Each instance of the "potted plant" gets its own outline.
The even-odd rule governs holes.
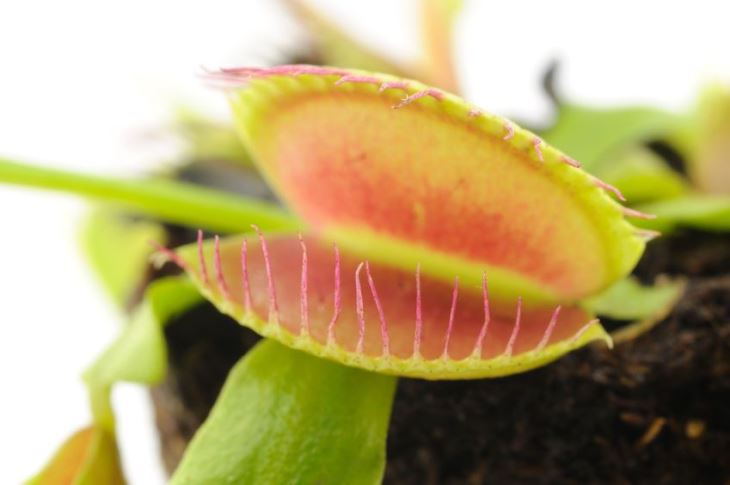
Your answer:
[[[69,191],[107,202],[133,218],[100,210],[87,228],[90,252],[108,288],[130,309],[130,324],[86,374],[95,422],[72,437],[34,480],[43,484],[65,479],[83,483],[121,483],[110,390],[120,380],[162,385],[154,391],[168,466],[176,469],[172,483],[378,483],[383,479],[403,483],[607,478],[666,478],[671,465],[636,474],[641,461],[627,463],[626,456],[643,456],[666,427],[684,438],[654,454],[692,461],[692,446],[710,442],[706,478],[723,477],[722,440],[727,432],[718,398],[728,387],[721,349],[729,334],[723,325],[713,340],[707,327],[686,328],[703,320],[694,303],[728,292],[725,280],[694,280],[674,314],[665,320],[683,289],[676,283],[645,287],[628,278],[654,232],[632,226],[626,217],[649,228],[673,219],[672,229],[688,222],[665,212],[665,221],[621,205],[622,191],[583,170],[575,159],[543,141],[549,139],[572,155],[580,153],[588,129],[591,142],[580,159],[591,171],[612,153],[623,153],[616,181],[652,208],[685,192],[685,178],[668,168],[659,148],[669,146],[684,159],[692,158],[697,118],[633,109],[616,113],[570,107],[560,99],[558,120],[538,135],[483,111],[442,89],[390,74],[314,65],[285,65],[276,67],[223,69],[206,76],[228,94],[242,145],[229,129],[201,123],[193,132],[200,161],[169,175],[136,180],[110,180],[1,161],[0,181]],[[424,69],[439,86],[457,87],[447,57],[434,50],[437,69]],[[683,384],[712,402],[660,405],[658,395],[679,401]],[[720,198],[698,218],[721,230],[726,222]],[[643,261],[635,272],[647,284],[669,269],[666,265]],[[622,342],[613,353],[598,345],[523,376],[586,344]],[[155,241],[157,269],[144,275],[148,250],[131,241]],[[656,182],[645,193],[625,181],[648,173]],[[339,36],[338,42],[372,62],[384,63]],[[324,21],[297,2],[304,18],[322,27]],[[242,195],[200,185],[231,183]],[[727,316],[727,305],[719,304],[712,317]],[[448,23],[435,25],[435,34],[448,33]],[[668,363],[684,346],[684,360]],[[594,318],[607,315],[608,331]],[[445,5],[427,1],[425,11]],[[668,272],[692,275],[685,267]]]

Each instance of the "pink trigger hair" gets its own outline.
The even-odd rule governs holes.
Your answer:
[[[245,311],[248,313],[252,310],[250,285],[248,275],[248,261],[247,256],[248,246],[247,241],[245,238],[242,243],[240,256],[242,281],[242,291]]]
[[[364,350],[365,326],[365,321],[364,306],[361,283],[360,280],[360,273],[364,265],[365,264],[361,262],[358,266],[355,272],[356,303],[356,309],[358,324],[358,338],[356,346],[356,353],[362,354]]]
[[[382,355],[387,358],[390,354],[390,341],[388,331],[387,324],[381,302],[378,296],[374,281],[370,272],[370,267],[368,262],[365,263],[366,274],[371,292],[377,311],[380,322],[380,328],[383,351]]]
[[[419,358],[420,358],[420,349],[422,337],[423,324],[422,315],[421,283],[420,272],[420,263],[416,269],[416,315],[414,339],[413,350],[413,356]]]
[[[481,356],[483,345],[491,318],[488,291],[486,271],[485,273],[484,271],[482,279],[482,294],[484,314],[484,321],[477,338],[474,349],[473,354],[475,357],[480,358]]]
[[[203,251],[203,232],[199,229],[197,233],[198,256],[201,275],[202,280],[204,284],[208,285],[209,279],[207,269],[206,262]]]
[[[449,314],[449,318],[442,356],[443,359],[448,359],[448,351],[451,338],[453,331],[458,293],[459,283],[458,276],[454,280],[450,310]]]
[[[308,312],[308,273],[307,275],[308,265],[306,245],[301,234],[300,233],[299,238],[302,251],[302,264],[301,275],[300,298],[300,310],[301,330],[302,334],[307,335],[310,333],[309,317]]]
[[[512,356],[515,342],[520,331],[521,322],[522,304],[522,299],[520,296],[517,301],[517,309],[514,327],[505,349],[503,355],[510,357]]]
[[[335,343],[335,339],[334,328],[342,309],[341,298],[341,269],[340,256],[338,247],[334,245],[335,266],[334,273],[334,291],[333,314],[332,318],[328,326],[327,340],[327,344],[331,345]]]
[[[264,236],[258,226],[252,224],[252,227],[258,235],[260,242],[266,270],[269,299],[269,321],[278,322],[278,306],[275,289],[275,285],[271,265],[268,249]]]
[[[223,296],[226,301],[230,301],[231,297],[229,289],[223,274],[221,261],[220,246],[220,239],[218,235],[215,235],[214,240],[214,267],[216,278],[217,283],[219,290]]]

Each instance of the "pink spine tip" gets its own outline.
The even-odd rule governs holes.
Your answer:
[[[300,297],[300,309],[301,329],[302,335],[309,335],[310,329],[308,314],[308,264],[306,244],[301,234],[299,234],[299,239],[302,252],[302,265],[301,274]]]
[[[356,83],[373,84],[377,85],[380,84],[380,80],[378,78],[371,76],[365,76],[348,74],[343,76],[335,82],[335,86],[339,86],[345,83]]]
[[[543,350],[548,344],[556,326],[560,311],[561,311],[561,306],[557,306],[552,315],[541,339],[535,349],[538,352]]]
[[[420,357],[420,349],[422,338],[423,325],[422,314],[421,280],[420,275],[420,262],[416,268],[416,316],[413,349],[413,357]]]
[[[163,254],[172,262],[184,271],[189,272],[189,268],[187,264],[177,253],[170,249],[160,244],[155,241],[148,241],[154,247],[155,251]]]
[[[230,301],[231,297],[229,289],[223,273],[222,266],[220,248],[220,239],[218,235],[214,235],[214,267],[217,284],[219,290],[226,301]]]
[[[507,141],[512,139],[514,135],[515,130],[513,125],[507,122],[504,123],[504,127],[506,130],[508,132],[504,135],[503,140]]]
[[[602,189],[612,193],[621,201],[625,203],[626,199],[623,195],[619,189],[597,178],[593,178],[593,181],[596,186]]]
[[[451,337],[453,330],[454,325],[456,308],[458,297],[459,280],[457,276],[454,280],[452,295],[451,305],[449,315],[449,319],[445,338],[444,347],[442,353],[442,359],[448,359],[448,353]]]
[[[639,219],[651,220],[656,219],[657,215],[642,212],[631,208],[626,207],[622,207],[622,213],[628,217],[641,218]]]
[[[219,69],[219,71],[206,73],[205,77],[211,80],[223,83],[228,86],[246,85],[251,79],[272,77],[273,76],[287,76],[296,77],[302,75],[335,76],[346,76],[349,74],[346,70],[328,67],[309,65],[284,65],[264,68],[250,67],[228,68]]]
[[[404,90],[408,89],[408,83],[404,81],[390,81],[381,83],[378,92],[381,93],[388,89],[399,89]]]
[[[296,76],[305,74],[314,75],[321,75],[325,76],[332,75],[339,75],[341,76],[349,74],[346,70],[330,67],[302,64],[294,65],[282,65],[270,67],[252,67],[224,68],[219,71],[222,73],[231,75],[254,76],[258,77],[275,76]]]
[[[482,113],[482,112],[479,108],[473,107],[471,107],[468,112],[467,115],[469,118],[474,118],[479,117]]]
[[[543,142],[541,138],[535,136],[532,141],[535,152],[537,157],[540,162],[544,162],[544,159],[541,146]]]
[[[412,103],[417,100],[426,96],[430,96],[438,101],[444,100],[444,95],[442,92],[432,88],[428,88],[416,92],[410,95],[405,98],[398,104],[392,107],[395,109],[400,109]]]
[[[378,314],[380,325],[381,338],[383,350],[382,355],[387,358],[390,354],[390,341],[388,331],[387,322],[385,317],[383,308],[376,289],[375,284],[370,271],[369,263],[366,261],[365,266],[366,274],[371,292]]]
[[[355,272],[356,310],[358,325],[358,338],[356,346],[356,354],[362,354],[364,350],[365,326],[364,304],[360,279],[360,273],[365,263],[361,262],[358,266]]]
[[[209,283],[209,279],[203,247],[203,231],[199,229],[197,233],[197,242],[198,254],[201,276],[203,284],[207,285]]]
[[[483,304],[484,320],[475,343],[473,354],[475,357],[480,358],[482,354],[482,349],[487,333],[491,318],[489,300],[487,280],[486,272],[484,272],[482,279],[482,294]]]
[[[659,231],[651,230],[644,230],[638,229],[634,231],[636,235],[637,236],[641,238],[646,242],[648,242],[662,235]]]
[[[252,224],[252,227],[258,235],[260,242],[266,270],[269,299],[269,322],[273,322],[278,323],[278,306],[275,289],[275,284],[267,244],[263,234],[258,226]]]
[[[443,101],[445,98],[445,94],[441,91],[437,89],[431,88],[425,90],[425,95],[427,95],[438,101]]]
[[[250,313],[252,309],[250,287],[248,273],[248,260],[247,256],[248,246],[247,241],[245,238],[242,243],[240,257],[242,281],[242,289],[244,308],[247,313]]]
[[[334,271],[334,291],[333,314],[328,326],[327,344],[330,345],[335,343],[335,332],[334,334],[335,325],[341,312],[341,269],[340,256],[338,248],[335,244],[334,247],[335,264]]]
[[[565,163],[575,168],[581,168],[581,163],[576,160],[572,158],[565,155],[561,155],[560,160]]]
[[[514,346],[518,335],[520,331],[521,322],[522,304],[522,299],[523,298],[519,297],[517,303],[517,308],[515,322],[512,332],[503,354],[504,356],[511,357],[513,354]]]
[[[597,319],[593,319],[595,320],[592,320],[587,323],[576,332],[570,340],[570,344],[574,344],[576,342],[594,325],[600,321]]]

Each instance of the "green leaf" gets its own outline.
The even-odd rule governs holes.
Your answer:
[[[682,133],[689,142],[688,168],[691,177],[700,190],[707,193],[718,194],[730,194],[730,86],[715,84],[705,88],[700,98],[691,123],[686,130]]]
[[[232,124],[228,124],[210,119],[197,111],[187,107],[181,107],[177,109],[175,127],[184,141],[185,156],[192,160],[223,160],[237,163],[244,166],[251,166],[252,162],[248,153],[245,149]]]
[[[63,444],[42,471],[28,482],[33,485],[56,484],[92,485],[101,484],[117,485],[125,483],[121,469],[115,435],[115,422],[110,400],[111,389],[114,383],[122,381],[150,384],[158,383],[166,373],[167,357],[165,340],[162,328],[171,318],[198,302],[202,298],[192,284],[185,278],[170,277],[155,281],[148,288],[144,302],[135,312],[130,323],[112,344],[83,375],[90,397],[94,424],[75,433]]]
[[[163,378],[166,371],[167,355],[163,327],[172,317],[184,311],[203,299],[188,278],[171,277],[155,281],[148,287],[144,302],[135,311],[129,324],[123,330],[121,334],[84,374],[84,378],[90,393],[93,414],[97,423],[108,429],[113,429],[114,420],[110,402],[111,387],[115,382],[123,381],[147,384],[155,384]]]
[[[290,349],[270,340],[261,342],[234,367],[209,417],[193,439],[172,479],[171,484],[202,484],[235,483],[276,485],[281,484],[379,484],[384,471],[386,435],[396,379],[339,365]]]
[[[146,179],[130,180],[106,178],[23,164],[0,158],[0,183],[5,183],[67,192],[97,200],[112,202],[130,211],[151,215],[170,222],[225,232],[239,232],[249,230],[252,223],[270,229],[296,229],[302,226],[296,218],[276,206],[262,201],[203,188],[190,184],[160,179]]]
[[[598,315],[623,320],[632,320],[647,319],[666,312],[673,307],[683,290],[684,285],[680,280],[652,286],[642,286],[633,276],[621,280],[602,293],[583,302],[585,306]]]
[[[594,173],[601,169],[603,164],[610,164],[611,160],[605,157],[611,151],[665,135],[677,127],[681,120],[678,116],[661,110],[647,107],[629,107],[606,109],[592,108],[567,104],[560,107],[556,122],[547,130],[541,134],[544,140],[569,154],[578,160],[587,171]]]
[[[107,208],[95,208],[84,222],[81,239],[88,261],[112,300],[121,308],[125,306],[144,276],[150,255],[155,251],[149,241],[165,244],[167,236],[165,230],[160,224],[116,212]]]
[[[57,485],[62,484],[85,485],[121,485],[125,483],[121,467],[117,446],[112,432],[98,427],[88,427],[78,431],[65,442],[61,446],[40,473],[27,481],[27,485]]]
[[[719,196],[696,194],[689,194],[678,198],[660,201],[638,206],[639,210],[657,215],[655,220],[642,220],[636,225],[663,232],[670,232],[679,227],[688,227],[710,231],[722,232],[730,231],[730,196]]]
[[[618,188],[630,204],[636,204],[656,200],[676,197],[686,193],[689,189],[686,179],[666,165],[662,159],[647,149],[638,147],[632,147],[617,154],[609,155],[606,161],[600,160],[597,166],[597,176]]]

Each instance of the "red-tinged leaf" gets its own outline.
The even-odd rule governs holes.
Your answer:
[[[482,112],[458,98],[415,82],[378,74],[314,66],[281,66],[267,69],[245,68],[224,70],[212,77],[228,86],[238,126],[257,163],[281,196],[316,231],[365,258],[411,270],[420,262],[424,273],[449,281],[458,275],[467,286],[478,286],[482,273],[487,270],[497,300],[513,302],[521,295],[528,301],[572,301],[599,291],[630,272],[643,250],[644,242],[624,219],[622,209],[601,188],[612,189],[576,167],[575,161],[542,142],[538,137],[503,119]]]
[[[125,481],[122,472],[116,442],[111,432],[98,427],[88,427],[78,431],[64,443],[40,473],[27,482],[32,485],[60,485],[65,484],[92,485],[100,484],[111,485],[123,485]]]
[[[261,334],[293,347],[349,365],[386,373],[435,379],[444,378],[458,379],[505,375],[537,367],[593,340],[600,339],[610,341],[602,328],[587,311],[566,304],[556,315],[555,307],[537,306],[518,308],[518,302],[491,301],[482,287],[465,284],[457,287],[420,273],[415,268],[405,271],[375,263],[367,263],[347,251],[338,251],[331,245],[311,237],[283,236],[234,238],[186,247],[168,255],[187,271],[201,290],[220,310]]]

